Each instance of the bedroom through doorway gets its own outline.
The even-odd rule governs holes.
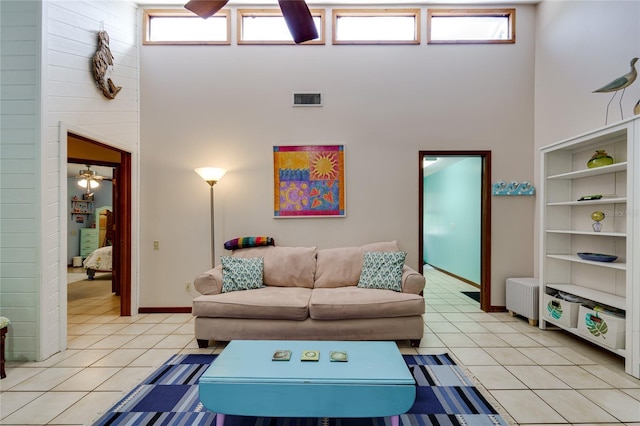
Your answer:
[[[97,165],[98,160],[105,161],[109,158],[87,159],[81,163],[68,162],[66,171],[67,181],[67,196],[70,200],[70,210],[67,216],[67,300],[68,340],[73,339],[76,323],[88,315],[120,314],[120,293],[113,281],[112,265],[114,221],[114,200],[113,175],[114,166]]]
[[[93,306],[104,306],[100,309],[114,310],[121,316],[131,316],[131,153],[88,137],[69,131],[67,135],[67,188],[66,217],[73,221],[79,221],[79,228],[67,226],[67,247],[62,248],[68,254],[67,283],[67,321],[70,332],[75,323],[89,315],[102,315]],[[91,185],[84,187],[83,192],[76,194],[70,189],[79,184],[82,178],[99,180],[92,190]],[[84,214],[76,214],[74,202],[81,207],[89,205]],[[79,244],[72,254],[66,250],[73,243]],[[84,268],[85,260],[92,260],[89,271]],[[104,297],[110,298],[108,309],[103,301]],[[90,241],[91,248],[81,246],[83,242]],[[82,233],[88,234],[87,238],[82,239]],[[69,332],[68,340],[72,338]]]

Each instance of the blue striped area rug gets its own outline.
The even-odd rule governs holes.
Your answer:
[[[215,413],[206,410],[199,401],[198,390],[198,380],[214,359],[216,355],[175,355],[95,422],[93,426],[126,425],[215,425]],[[456,365],[448,354],[403,356],[415,379],[417,387],[416,400],[410,411],[400,416],[400,423],[405,426],[440,425],[444,426],[451,425],[508,425],[478,390],[460,367]],[[290,418],[270,418],[226,415],[225,426],[390,426],[390,418],[342,419]]]

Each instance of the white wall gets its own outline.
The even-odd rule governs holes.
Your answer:
[[[44,20],[43,43],[45,55],[43,62],[43,93],[47,96],[43,106],[46,114],[43,124],[42,148],[43,204],[42,215],[43,229],[42,268],[43,272],[40,313],[43,326],[41,337],[41,353],[44,358],[66,347],[66,261],[67,223],[68,200],[66,184],[66,141],[60,143],[60,122],[78,133],[109,143],[137,154],[138,134],[138,61],[137,40],[138,12],[135,3],[120,1],[72,1],[57,0],[44,2]],[[114,100],[107,100],[96,87],[92,73],[91,60],[97,49],[97,31],[106,30],[110,37],[109,45],[114,58],[114,67],[110,75],[114,83],[123,88]]]
[[[133,152],[137,162],[138,130],[138,98],[137,5],[131,2],[117,1],[51,1],[44,2],[26,1],[2,2],[2,72],[2,268],[1,273],[2,313],[12,319],[7,355],[8,359],[44,359],[66,347],[66,256],[68,202],[66,176],[66,142],[60,143],[60,129],[65,128]],[[114,101],[107,101],[96,87],[92,76],[91,61],[97,47],[97,33],[102,27],[108,32],[116,66],[111,76],[114,82],[123,88]]]
[[[0,118],[1,122],[0,139],[0,314],[9,318],[11,322],[7,344],[7,355],[23,359],[35,359],[38,351],[38,330],[37,315],[40,275],[40,228],[39,224],[40,196],[40,152],[39,148],[40,118],[39,64],[40,60],[39,40],[41,29],[41,6],[40,2],[2,1],[0,5]]]
[[[606,105],[613,96],[609,93],[591,93],[595,90],[630,70],[629,61],[635,57],[640,57],[640,2],[634,1],[544,1],[538,6],[536,52],[536,135],[535,139],[537,148],[605,125]],[[640,83],[636,82],[625,91],[622,107],[625,118],[632,116],[633,105],[640,99]],[[621,120],[618,104],[619,93],[609,107],[609,124]]]
[[[418,171],[420,150],[491,150],[493,154],[493,180],[532,180],[535,6],[517,6],[517,43],[513,45],[385,46],[149,46],[141,47],[141,164],[140,305],[144,307],[191,306],[192,295],[184,292],[184,283],[210,267],[209,238],[209,188],[192,168],[210,164],[229,169],[228,173],[216,186],[216,254],[223,255],[222,242],[240,236],[268,235],[280,245],[335,247],[395,239],[408,254],[408,264],[418,268]],[[345,144],[347,218],[299,219],[273,219],[272,147],[276,144]],[[533,202],[516,197],[493,198],[492,265],[493,305],[504,305],[504,281],[509,276],[532,275],[532,234]],[[321,91],[326,102],[323,108],[291,108],[293,91]],[[153,240],[160,240],[160,250],[153,251]]]
[[[612,80],[630,71],[629,62],[634,57],[640,57],[640,1],[543,1],[538,7],[536,30],[536,79],[535,114],[536,182],[539,182],[539,161],[538,148],[604,126],[606,106],[612,95],[592,92]],[[640,99],[640,84],[638,80],[625,90],[622,106],[625,119],[631,117],[634,104]],[[621,120],[618,104],[620,92],[609,107],[609,124]],[[536,250],[535,263],[538,264],[538,240],[536,231]],[[640,70],[640,63],[635,68]]]

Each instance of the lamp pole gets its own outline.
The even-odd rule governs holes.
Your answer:
[[[214,186],[221,177],[226,173],[225,169],[213,167],[200,167],[193,170],[197,173],[210,185],[210,214],[211,218],[210,222],[211,230],[211,268],[215,268],[215,240],[214,217]]]
[[[215,266],[215,242],[214,219],[214,185],[218,181],[210,180],[206,182],[210,184],[210,200],[211,222],[211,267],[214,268]]]

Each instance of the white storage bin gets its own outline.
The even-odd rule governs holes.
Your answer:
[[[579,311],[578,324],[578,333],[590,340],[595,341],[603,345],[613,349],[625,348],[625,319],[602,312],[595,311],[585,306],[581,306]]]
[[[578,314],[581,304],[565,301],[567,300],[560,299],[548,294],[545,294],[543,300],[543,305],[541,314],[544,319],[558,325],[569,328],[576,328],[578,320]]]

